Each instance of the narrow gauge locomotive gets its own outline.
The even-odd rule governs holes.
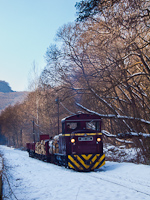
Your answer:
[[[53,140],[49,139],[49,135],[40,135],[40,142],[34,143],[27,143],[27,151],[29,152],[29,156],[38,158],[59,165],[71,168],[77,171],[91,171],[99,168],[105,164],[105,154],[103,154],[103,145],[101,129],[101,119],[98,115],[94,114],[78,114],[76,115],[70,116],[62,120],[62,133],[52,139]]]

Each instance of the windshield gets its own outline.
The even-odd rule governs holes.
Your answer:
[[[71,123],[67,123],[67,130],[75,130],[77,127],[77,122],[69,122]]]
[[[100,129],[100,122],[96,122],[92,121],[90,122],[86,122],[86,129],[96,130],[99,131]]]

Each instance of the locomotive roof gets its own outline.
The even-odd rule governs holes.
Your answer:
[[[67,117],[63,119],[62,118],[62,122],[67,121],[88,121],[86,120],[90,121],[88,120],[92,121],[90,120],[100,121],[101,119],[102,118],[98,115],[94,114],[87,114],[81,113],[83,114],[78,114]]]

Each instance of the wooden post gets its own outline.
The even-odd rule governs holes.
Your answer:
[[[35,133],[34,122],[34,118],[32,122],[33,122],[33,140],[35,144]]]
[[[59,97],[57,97],[57,99],[55,101],[58,106],[58,112],[57,110],[58,116],[58,136],[59,134],[59,100],[60,102]]]

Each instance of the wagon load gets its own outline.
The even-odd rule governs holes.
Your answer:
[[[49,141],[49,152],[50,154],[59,153],[59,143],[58,145],[59,139],[59,135],[56,135],[56,137],[55,135],[53,139]]]
[[[37,142],[35,146],[35,153],[42,155],[46,155],[45,142],[43,139],[41,142]]]

